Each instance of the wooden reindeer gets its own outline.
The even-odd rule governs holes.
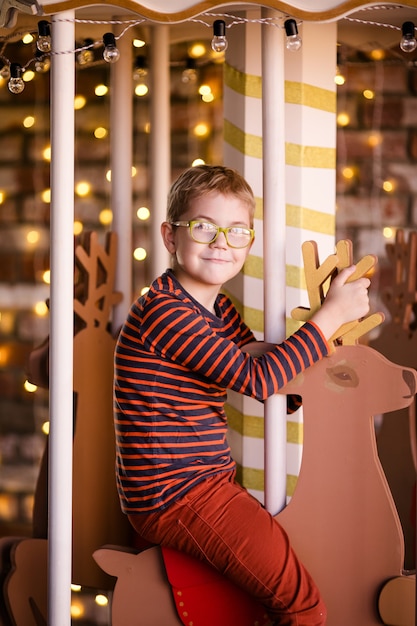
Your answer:
[[[392,268],[392,282],[382,293],[382,298],[390,314],[390,319],[382,328],[380,334],[369,344],[394,362],[416,368],[417,364],[417,232],[410,232],[407,240],[403,230],[397,230],[394,243],[386,244],[387,255]],[[415,401],[410,406],[385,415],[377,434],[378,453],[394,498],[404,532],[406,549],[405,562],[407,569],[415,569],[415,528],[412,523],[413,493],[415,487],[417,463]]]
[[[74,300],[74,312],[84,327],[74,336],[74,390],[77,395],[76,421],[74,434],[73,511],[73,581],[88,587],[107,589],[112,588],[112,582],[97,565],[92,556],[95,549],[106,542],[129,542],[129,527],[125,516],[121,513],[114,472],[115,455],[112,407],[113,361],[115,339],[109,331],[108,326],[113,305],[120,301],[122,295],[113,291],[116,257],[116,233],[108,233],[105,249],[99,244],[97,233],[88,233],[81,244],[76,249],[76,263],[84,283],[83,296]]]
[[[92,555],[95,550],[105,543],[129,544],[131,538],[130,527],[120,508],[116,487],[114,467],[115,457],[112,402],[113,358],[115,341],[108,328],[112,306],[120,300],[120,294],[113,291],[117,241],[115,233],[108,233],[105,247],[101,246],[96,233],[87,233],[75,249],[75,259],[78,276],[76,282],[74,305],[75,321],[74,354],[74,377],[75,417],[73,447],[73,562],[72,581],[90,588],[104,590],[112,589],[114,582],[97,564]],[[5,555],[2,549],[7,547],[8,570],[4,586],[4,599],[9,615],[3,617],[4,625],[31,626],[46,626],[47,620],[47,452],[46,448],[35,496],[34,521],[35,537],[0,542],[0,557]],[[35,362],[47,364],[48,346],[46,342]],[[32,374],[47,385],[47,374],[41,371]]]
[[[294,496],[289,505],[275,517],[288,531],[298,555],[307,566],[321,589],[329,611],[328,626],[372,626],[381,623],[377,610],[378,592],[384,583],[401,575],[404,557],[403,535],[395,506],[377,455],[372,415],[407,406],[412,402],[416,390],[417,376],[414,370],[396,365],[371,348],[356,344],[360,337],[383,320],[382,314],[376,314],[355,323],[345,325],[333,336],[337,342],[331,355],[296,378],[281,392],[302,394],[304,409],[304,445],[301,469]],[[230,583],[209,567],[175,551],[152,547],[136,555],[115,547],[104,547],[95,552],[94,557],[104,570],[118,578],[115,586],[112,611],[113,625],[163,626],[204,626],[237,624],[244,626],[269,623],[259,607],[246,598],[245,614],[239,613],[239,604]],[[293,314],[296,319],[304,321],[321,305],[326,289],[335,273],[353,262],[351,242],[341,241],[335,252],[320,266],[316,246],[312,241],[303,245],[306,279],[312,309],[296,309]],[[375,265],[375,257],[366,257],[358,263],[354,278],[364,275]],[[218,599],[219,587],[224,595]]]

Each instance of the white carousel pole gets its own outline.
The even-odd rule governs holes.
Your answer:
[[[111,66],[110,138],[111,144],[111,203],[113,218],[113,229],[118,235],[117,257],[115,279],[115,290],[122,293],[123,300],[113,308],[112,333],[116,335],[124,322],[132,300],[132,177],[131,173],[132,165],[133,110],[132,91],[133,87],[132,42],[127,33],[117,40],[117,47],[120,52],[120,59]]]
[[[262,76],[263,160],[264,182],[263,196],[264,210],[263,224],[264,250],[264,327],[265,341],[275,343],[282,341],[286,335],[286,276],[285,231],[286,227],[285,206],[285,135],[284,112],[285,101],[284,90],[284,46],[282,29],[263,25],[262,36]],[[273,514],[278,513],[286,505],[286,396],[276,395],[268,399],[265,404],[265,506]],[[262,12],[263,17],[276,17],[276,13],[265,8]]]
[[[166,212],[167,196],[170,184],[171,161],[170,156],[170,83],[169,60],[169,27],[165,25],[155,25],[151,31],[151,146],[150,155],[151,197],[151,239],[152,245],[151,276],[152,280],[169,266],[169,255],[162,243],[160,232],[160,224],[165,220]]]
[[[73,440],[73,298],[74,252],[73,228],[74,216],[74,89],[75,81],[74,54],[69,52],[74,49],[74,11],[67,11],[52,17],[51,109],[51,265],[50,390],[49,479],[48,579],[48,623],[63,626],[70,625],[72,544],[72,462]]]

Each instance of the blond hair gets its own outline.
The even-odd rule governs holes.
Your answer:
[[[253,192],[250,186],[244,178],[235,170],[224,166],[216,165],[199,165],[185,170],[172,185],[168,195],[167,210],[167,222],[177,222],[188,209],[193,201],[200,196],[211,193],[220,193],[224,195],[232,195],[240,199],[242,203],[247,204],[252,222],[255,210],[255,200]]]

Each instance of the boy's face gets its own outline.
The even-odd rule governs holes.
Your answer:
[[[225,233],[220,232],[214,242],[201,244],[193,240],[188,227],[175,227],[164,223],[162,230],[164,242],[169,252],[175,256],[175,272],[178,278],[185,288],[194,296],[193,289],[197,290],[207,288],[220,288],[222,284],[239,273],[247,257],[251,246],[240,248],[234,248],[229,246],[226,241]],[[180,218],[180,222],[188,222],[192,220],[206,221],[221,227],[240,226],[251,229],[250,212],[248,206],[232,195],[225,195],[214,192],[196,199],[186,212]]]

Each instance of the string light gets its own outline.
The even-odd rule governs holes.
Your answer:
[[[118,61],[120,57],[120,53],[116,45],[115,37],[113,33],[109,32],[103,35],[103,40],[104,46],[103,57],[106,62],[110,63],[114,63]]]
[[[51,42],[50,27],[49,23],[45,20],[41,20],[38,24],[38,38],[36,44],[38,50],[44,53],[51,51]]]
[[[195,18],[191,18],[187,21],[198,23],[204,26],[213,28],[212,49],[218,52],[223,52],[227,49],[228,43],[226,37],[226,22],[222,19],[216,19],[213,23],[207,19],[223,17],[228,19],[228,28],[238,25],[254,23],[269,26],[282,27],[283,22],[287,37],[286,45],[289,50],[298,50],[302,44],[301,36],[299,38],[297,23],[291,18],[286,19],[280,15],[262,18],[251,18],[221,13],[212,13],[206,12]],[[85,58],[94,60],[94,54],[92,48],[104,43],[103,57],[106,62],[113,63],[119,59],[120,53],[116,45],[116,39],[112,33],[106,33],[101,41],[86,40],[83,47],[60,52],[60,54],[76,54],[78,62],[82,65]],[[401,31],[405,28],[409,29],[402,36],[402,43],[401,48],[409,52],[417,48],[417,44],[414,34],[414,24],[410,22],[405,22],[402,29],[394,24],[383,23],[344,15],[343,20],[365,25],[369,25]],[[117,38],[122,37],[129,29],[134,28],[146,23],[146,19],[114,20],[96,20],[75,18],[56,20],[84,24],[102,24],[124,26]],[[48,52],[50,57],[55,53],[51,51],[50,24],[43,19],[38,25],[38,32],[37,47],[42,52]],[[9,73],[12,63],[4,54],[8,42],[13,36],[0,37],[3,44],[0,57],[0,77],[9,81]],[[45,58],[41,61],[38,55],[28,61],[23,67],[17,64],[22,74],[34,61],[36,71],[46,71],[45,67],[50,60]],[[14,90],[13,93],[19,93],[15,88],[20,89],[20,76],[14,76],[11,85]],[[375,7],[369,7],[361,10],[370,10]],[[15,73],[20,74],[16,68]]]
[[[344,75],[341,71],[338,65],[336,68],[335,78],[334,76],[334,81],[336,85],[341,86],[345,84],[346,80],[345,76]]]
[[[74,109],[77,110],[81,110],[85,106],[87,101],[85,97],[81,94],[77,94],[74,98]]]
[[[77,61],[79,65],[86,65],[94,61],[94,52],[92,49],[94,42],[92,39],[85,39],[83,46],[79,51],[77,55]]]
[[[38,388],[38,387],[27,380],[25,380],[24,385],[23,384],[25,390],[30,393],[34,393]]]
[[[300,49],[302,45],[302,40],[298,33],[298,29],[297,24],[295,20],[291,18],[292,19],[288,19],[284,22],[284,26],[287,38],[286,43],[286,48],[291,51],[296,51]]]
[[[35,77],[35,72],[32,70],[25,70],[22,75],[22,78],[25,83],[32,81]]]
[[[145,82],[142,81],[138,82],[134,89],[135,95],[139,97],[143,97],[147,95],[149,91],[148,85]]]
[[[226,37],[226,24],[224,20],[215,20],[213,24],[213,37],[211,42],[211,46],[214,52],[223,52],[227,50],[228,44]]]
[[[138,55],[135,60],[135,64],[134,68],[133,77],[134,81],[139,82],[143,82],[148,73],[146,56],[142,55]]]
[[[22,78],[22,68],[19,64],[15,63],[11,63],[10,68],[10,78],[8,84],[9,91],[12,93],[17,94],[21,93],[24,89],[25,84]]]
[[[25,128],[31,128],[34,126],[35,122],[35,117],[33,116],[29,116],[25,117],[22,123],[24,127]]]
[[[9,64],[2,60],[0,60],[0,76],[3,80],[7,80],[8,81],[10,77],[10,68]]]
[[[143,97],[148,93],[149,89],[147,83],[147,77],[148,73],[146,56],[142,55],[138,55],[135,60],[135,64],[133,74],[133,78],[136,84],[134,91],[136,96]]]
[[[415,28],[414,23],[410,21],[407,21],[402,24],[402,36],[400,42],[400,47],[403,52],[409,53],[414,51],[417,46],[417,42],[415,36]]]
[[[133,256],[136,261],[144,261],[147,256],[147,252],[143,247],[139,247],[135,249],[133,253]]]
[[[36,53],[35,68],[36,72],[41,73],[46,73],[50,68],[50,64],[51,64],[49,55],[46,55],[39,50],[37,50]]]
[[[95,95],[99,97],[101,97],[105,96],[108,92],[109,90],[107,85],[103,84],[97,84],[94,90]]]
[[[181,80],[185,84],[195,83],[197,79],[196,62],[193,58],[189,57],[186,62],[186,66],[182,73]]]
[[[150,217],[150,211],[148,207],[142,206],[140,207],[139,207],[136,213],[138,219],[142,221],[145,221],[149,219]]]
[[[34,40],[35,39],[33,34],[31,33],[25,33],[22,38],[22,42],[26,45],[31,44]]]
[[[206,54],[207,49],[205,45],[200,42],[199,42],[192,44],[193,45],[189,48],[188,53],[189,57],[196,59],[202,57]]]
[[[342,56],[339,50],[337,53],[337,62],[336,71],[334,79],[335,84],[339,86],[343,85],[345,83],[346,79],[344,74],[341,68],[342,68]]]

